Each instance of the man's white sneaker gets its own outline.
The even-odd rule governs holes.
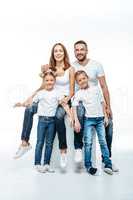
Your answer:
[[[21,145],[16,153],[14,157],[14,159],[20,158],[22,156],[32,148],[33,147],[29,144],[30,145],[24,146]]]
[[[61,153],[60,160],[60,167],[63,169],[65,169],[67,165],[67,157],[66,153]]]
[[[75,156],[74,160],[76,164],[81,164],[82,160],[82,149],[76,149],[75,152]]]

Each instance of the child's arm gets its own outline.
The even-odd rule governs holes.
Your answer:
[[[72,103],[72,108],[74,120],[74,128],[77,133],[80,132],[81,128],[81,127],[77,114],[77,106],[79,105],[79,101],[82,101],[82,94],[80,90],[77,92],[76,92],[73,98]]]
[[[68,104],[61,104],[66,112],[68,116],[70,123],[70,124],[73,128],[74,123],[74,119],[72,111]]]
[[[43,80],[41,85],[37,90],[33,92],[34,93],[23,102],[21,103],[22,102],[18,102],[12,107],[27,107],[32,105],[34,96],[38,93],[37,92],[43,89],[44,89],[44,80]],[[48,64],[46,65],[41,65],[41,72],[43,73],[47,71],[50,67]]]
[[[81,128],[80,122],[79,122],[77,114],[77,110],[75,106],[72,108],[74,119],[74,128],[77,133],[80,132]]]
[[[22,102],[18,102],[12,107],[27,107],[32,105],[34,96],[38,93],[36,92],[38,92],[43,89],[44,89],[44,81],[42,81],[42,83],[40,87],[29,97],[23,102],[21,103]]]

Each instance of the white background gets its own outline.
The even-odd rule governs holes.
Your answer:
[[[0,193],[0,199],[5,200],[30,200],[46,198],[49,200],[58,199],[71,200],[74,196],[74,199],[79,200],[97,199],[102,200],[106,199],[123,200],[132,200],[133,196],[133,192],[132,188],[133,182],[133,176],[132,169],[133,161],[132,157],[133,147],[132,121],[133,117],[133,113],[132,109],[133,99],[132,87],[133,83],[132,72],[133,62],[132,58],[133,46],[133,5],[132,0],[84,0],[80,1],[76,0],[54,0],[35,0],[4,0],[0,2],[0,159],[1,163],[0,170],[0,185],[2,189]],[[72,62],[74,59],[73,46],[74,42],[81,39],[85,40],[88,44],[89,50],[89,57],[95,59],[103,64],[111,97],[111,102],[114,118],[113,160],[120,169],[120,173],[109,176],[103,172],[100,176],[95,177],[90,176],[86,173],[77,174],[69,167],[67,173],[63,175],[58,171],[54,174],[40,174],[32,170],[33,166],[34,148],[19,160],[13,160],[12,158],[20,142],[20,137],[21,133],[24,108],[13,109],[13,104],[17,101],[22,101],[36,89],[40,86],[41,80],[38,75],[40,71],[40,65],[48,63],[51,50],[54,43],[58,42],[62,42],[68,50]],[[37,116],[35,116],[34,124],[31,136],[31,143],[33,147],[35,146],[36,134]],[[69,147],[73,148],[72,132],[68,130],[69,135],[71,139]],[[59,154],[57,154],[56,158],[59,160]]]
[[[50,0],[46,1],[24,0],[25,1],[11,0],[13,1],[7,0],[0,2],[0,67],[1,71],[0,76],[0,91],[1,95],[0,100],[0,135],[2,143],[6,145],[12,141],[17,145],[20,138],[24,108],[17,109],[13,109],[12,106],[16,101],[23,100],[35,90],[41,84],[41,80],[38,75],[40,71],[40,65],[43,64],[48,63],[52,46],[57,42],[62,42],[68,50],[71,61],[74,61],[73,45],[75,41],[82,39],[88,43],[89,51],[89,57],[95,59],[103,64],[111,97],[111,103],[114,116],[114,122],[115,126],[114,133],[116,137],[117,144],[119,149],[125,149],[132,148],[132,121],[133,117],[132,106],[133,98],[132,87],[133,83],[132,72],[133,63],[132,59],[133,45],[133,41],[132,37],[133,33],[132,19],[133,21],[132,2],[133,1],[115,0],[108,1],[104,0],[99,1],[97,0],[90,1],[86,0],[78,1],[64,1],[60,0],[54,1]]]

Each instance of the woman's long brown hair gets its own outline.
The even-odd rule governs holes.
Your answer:
[[[52,71],[56,71],[56,67],[55,69],[56,65],[56,61],[54,57],[54,48],[58,45],[60,45],[62,48],[64,52],[64,67],[65,65],[64,70],[68,69],[71,65],[70,64],[69,57],[65,46],[61,43],[56,43],[53,47],[51,51],[51,54],[49,64]]]

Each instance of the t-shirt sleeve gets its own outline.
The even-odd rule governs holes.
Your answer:
[[[100,77],[105,75],[103,67],[100,63],[97,63],[97,77]]]
[[[77,91],[72,99],[72,106],[74,107],[79,105],[79,101],[83,100],[81,98],[81,94],[79,90],[78,93]]]
[[[64,98],[64,95],[61,93],[57,91],[56,92],[56,97],[58,101],[59,101]]]
[[[34,102],[36,103],[39,102],[39,93],[38,93],[34,96],[33,101]]]

